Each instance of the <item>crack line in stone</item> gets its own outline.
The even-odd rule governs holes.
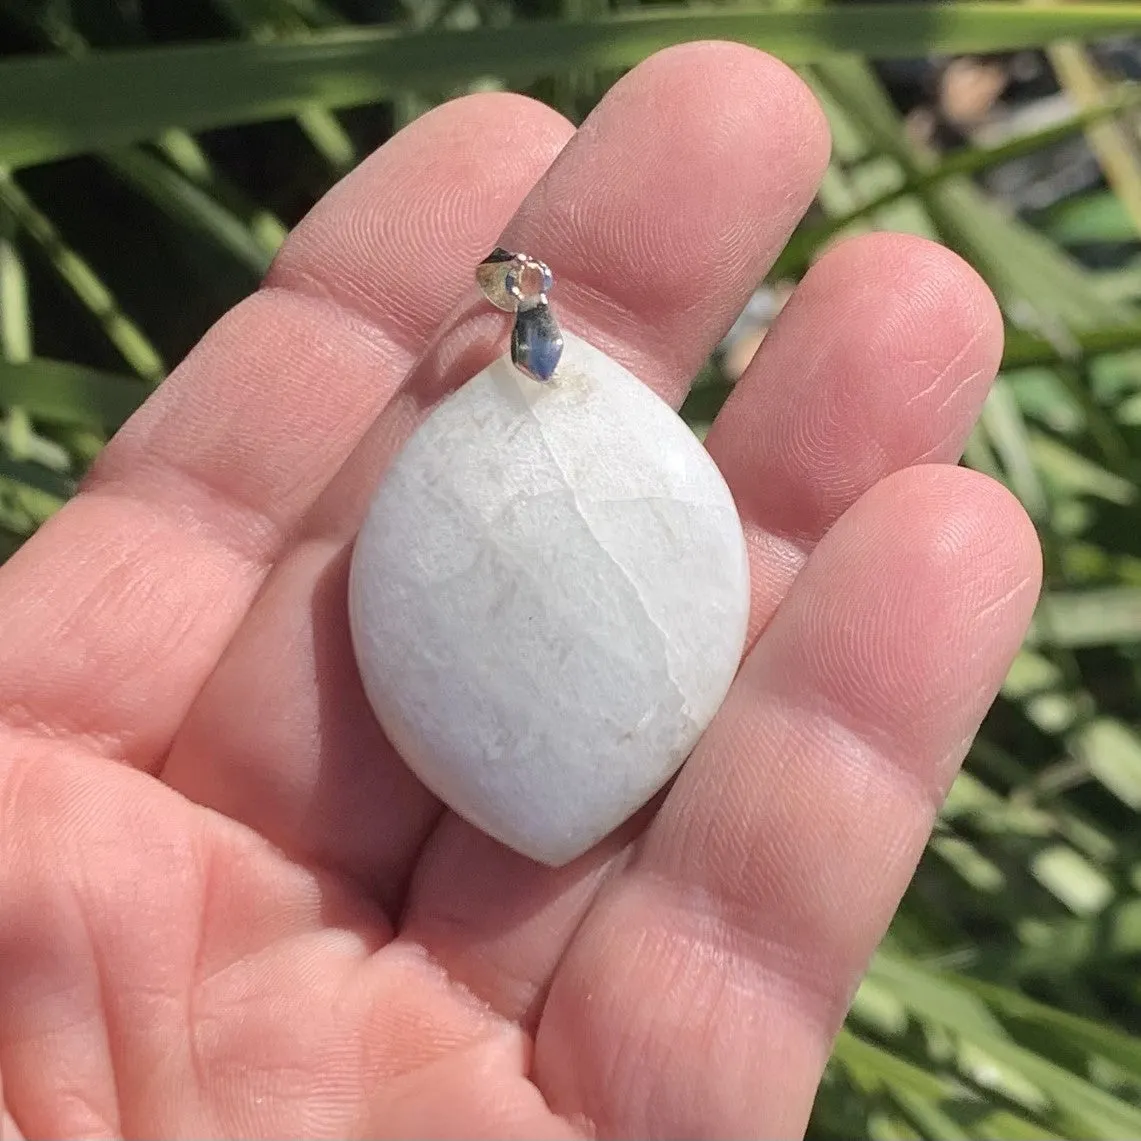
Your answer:
[[[532,406],[528,405],[528,414],[534,419],[540,439],[551,461],[563,479],[579,517],[599,549],[611,562],[628,585],[639,603],[647,619],[661,638],[665,674],[681,703],[680,716],[693,725],[693,719],[689,712],[688,702],[673,672],[670,659],[670,640],[665,631],[653,616],[639,587],[630,574],[594,531],[585,512],[584,505],[545,433],[542,421]],[[619,502],[624,500],[601,500],[594,503]],[[651,497],[630,497],[630,502]],[[654,498],[664,500],[668,496],[659,496]]]

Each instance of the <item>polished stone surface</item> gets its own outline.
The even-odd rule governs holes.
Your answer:
[[[749,575],[742,529],[729,490],[705,450],[675,413],[629,372],[586,342],[567,334],[562,361],[551,385],[536,384],[501,357],[437,407],[396,457],[374,499],[354,550],[349,601],[354,644],[364,686],[378,719],[413,771],[453,810],[507,845],[543,863],[561,865],[584,851],[637,810],[676,772],[723,701],[742,652],[749,608]]]

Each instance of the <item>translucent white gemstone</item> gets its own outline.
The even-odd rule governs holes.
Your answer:
[[[438,406],[400,452],[376,493],[354,550],[350,586],[350,614],[355,650],[366,693],[380,722],[412,771],[453,810],[505,844],[541,862],[559,866],[588,849],[651,798],[680,767],[724,699],[742,653],[749,607],[749,575],[742,529],[730,492],[708,454],[677,415],[633,375],[588,343],[570,335],[554,382],[543,386],[521,376],[504,356]]]

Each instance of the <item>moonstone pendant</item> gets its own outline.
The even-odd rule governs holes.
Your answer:
[[[676,414],[631,373],[582,339],[558,333],[558,361],[548,384],[510,355],[499,358],[440,404],[406,443],[375,494],[354,550],[348,594],[353,644],[367,697],[389,739],[421,781],[455,812],[511,848],[547,865],[560,865],[583,853],[647,802],[677,771],[720,706],[740,661],[749,610],[749,572],[741,526],[730,491],[706,451]],[[530,360],[550,361],[550,343],[532,344]]]

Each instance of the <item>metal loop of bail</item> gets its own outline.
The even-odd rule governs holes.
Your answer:
[[[533,380],[544,383],[550,381],[561,358],[564,345],[563,335],[551,311],[549,294],[553,286],[553,275],[546,264],[523,253],[513,253],[497,247],[476,269],[476,280],[485,297],[499,309],[513,313],[515,317],[511,338],[511,359],[516,368]]]

